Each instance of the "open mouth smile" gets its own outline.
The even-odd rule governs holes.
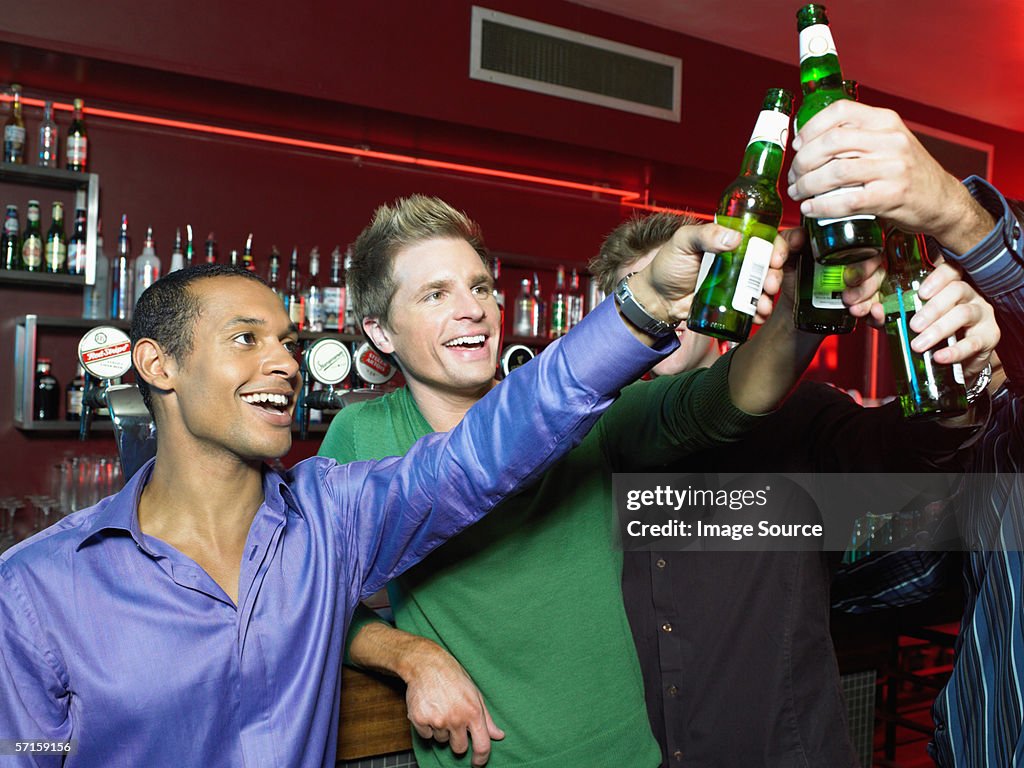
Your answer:
[[[477,334],[458,337],[444,343],[444,347],[456,349],[479,349],[483,347],[486,342],[486,337],[481,334]]]

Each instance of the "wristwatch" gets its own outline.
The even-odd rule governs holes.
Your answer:
[[[631,273],[623,278],[616,287],[614,292],[615,300],[624,317],[641,331],[653,337],[658,338],[669,336],[673,333],[678,323],[667,323],[652,316],[635,297],[629,287],[628,280],[636,273]]]
[[[986,389],[991,380],[992,374],[992,367],[989,363],[979,374],[975,382],[966,393],[966,399],[969,404],[973,404],[982,394]]]

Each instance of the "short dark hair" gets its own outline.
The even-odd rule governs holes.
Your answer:
[[[347,274],[348,300],[353,303],[356,317],[360,325],[365,317],[374,317],[387,327],[391,302],[397,289],[392,273],[393,260],[400,250],[435,238],[464,239],[478,253],[484,265],[488,267],[487,252],[479,226],[464,213],[457,210],[439,198],[415,194],[377,208],[372,221],[360,234],[354,243],[351,264]]]
[[[187,358],[193,348],[195,322],[199,317],[201,306],[198,298],[189,287],[198,280],[220,277],[243,277],[267,285],[258,275],[243,268],[224,264],[212,264],[204,263],[170,273],[156,281],[139,296],[134,309],[130,330],[132,348],[140,339],[149,338],[157,342],[164,352],[180,362]],[[136,381],[147,409],[153,414],[152,397],[149,385],[136,371]]]
[[[646,216],[635,216],[621,224],[609,234],[602,245],[598,255],[591,260],[588,266],[592,275],[598,279],[602,291],[608,296],[613,292],[617,283],[616,275],[621,268],[633,263],[670,240],[680,227],[694,224],[697,220],[690,215],[665,212],[657,212]]]

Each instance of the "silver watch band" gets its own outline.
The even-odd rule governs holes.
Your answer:
[[[623,278],[616,287],[614,293],[615,299],[622,313],[629,322],[645,333],[656,338],[664,337],[673,333],[677,324],[667,323],[652,316],[635,297],[629,287],[628,281],[635,273],[631,273]]]

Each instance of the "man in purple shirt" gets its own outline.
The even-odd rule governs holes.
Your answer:
[[[293,408],[301,382],[295,355],[299,337],[276,295],[246,271],[211,264],[172,273],[146,291],[137,305],[132,331],[134,367],[158,428],[158,454],[119,493],[58,523],[0,556],[0,753],[22,764],[137,768],[141,766],[332,766],[335,761],[342,647],[353,606],[504,499],[530,483],[581,439],[618,392],[676,346],[671,330],[685,315],[702,251],[720,252],[738,244],[739,234],[715,225],[684,228],[651,265],[630,280],[633,298],[602,304],[577,328],[472,408],[457,428],[421,439],[404,457],[344,465],[315,457],[280,475],[266,467],[263,459],[281,456],[290,448]],[[778,238],[766,290],[777,292],[787,245]],[[763,380],[731,386],[757,391]],[[522,402],[530,402],[531,419],[522,418]],[[770,312],[769,296],[761,296],[763,314]]]

